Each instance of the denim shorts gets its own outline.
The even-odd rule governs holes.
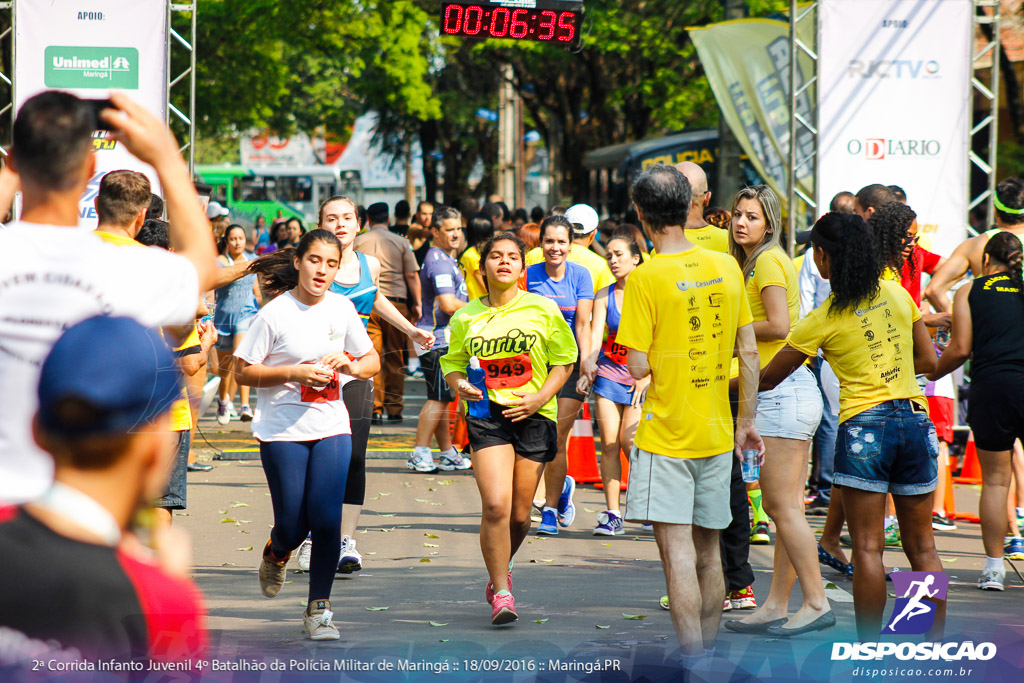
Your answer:
[[[774,389],[758,393],[757,401],[757,413],[755,425],[760,435],[766,437],[808,440],[812,438],[820,423],[823,409],[822,394],[813,375],[807,367],[802,365]]]
[[[172,510],[179,510],[186,509],[187,501],[187,463],[191,442],[191,435],[189,429],[178,432],[178,442],[167,485],[164,495],[154,503],[154,507],[164,508]]]
[[[836,443],[834,483],[859,490],[907,496],[918,495],[934,491],[937,484],[937,467],[938,445],[935,428],[927,414],[922,408],[908,399],[899,399],[881,403],[850,418],[838,426]]]
[[[214,347],[221,351],[229,352],[234,350],[235,344],[235,335],[243,335],[247,333],[255,316],[215,325],[218,336],[218,339]]]

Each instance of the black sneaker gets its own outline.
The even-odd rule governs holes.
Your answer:
[[[390,414],[386,417],[388,422],[401,422],[405,419],[401,414]]]
[[[932,512],[932,528],[935,530],[954,530],[957,528],[954,522],[943,514]]]
[[[805,507],[805,514],[812,516],[826,516],[828,512],[829,502],[823,501],[820,497],[816,497],[812,502]]]
[[[373,412],[371,419],[371,425],[379,425],[383,423],[383,418],[382,414],[378,412]]]

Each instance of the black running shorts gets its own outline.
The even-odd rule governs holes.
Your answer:
[[[513,422],[501,414],[505,407],[492,401],[489,403],[491,416],[487,418],[466,417],[466,421],[469,443],[474,452],[491,447],[503,445],[511,445],[519,456],[538,462],[545,463],[553,461],[557,451],[557,431],[555,422],[546,417],[535,414],[520,422]]]

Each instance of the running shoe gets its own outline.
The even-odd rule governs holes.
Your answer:
[[[217,415],[216,419],[219,424],[226,425],[230,422],[230,417],[228,407],[228,402],[224,401],[218,401]]]
[[[809,516],[827,516],[828,513],[829,503],[823,500],[819,497],[815,497],[805,508],[805,514]]]
[[[229,401],[227,411],[230,419],[238,419],[240,416],[234,405],[233,401]]]
[[[750,543],[756,545],[763,545],[768,544],[772,541],[769,534],[770,530],[768,522],[757,522],[752,525],[750,536]]]
[[[538,535],[557,535],[559,532],[558,528],[557,511],[546,506],[542,511],[542,517],[537,530]]]
[[[756,609],[757,605],[752,586],[748,586],[741,590],[734,590],[729,592],[729,599],[733,610],[739,610]]]
[[[253,420],[253,413],[251,407],[248,405],[243,405],[240,410],[239,419],[243,422],[249,422]]]
[[[646,522],[641,525],[642,530],[647,531],[653,531],[653,524],[649,522]]]
[[[531,505],[531,522],[539,522],[542,520],[543,506],[538,504],[534,502]]]
[[[515,608],[514,598],[509,591],[504,591],[494,595],[492,605],[492,625],[499,626],[515,622],[518,618]]]
[[[932,513],[932,528],[935,530],[953,530],[957,528],[954,522],[943,514],[941,513]]]
[[[312,547],[311,537],[307,534],[307,538],[300,545],[297,552],[297,559],[298,569],[304,572],[308,572],[310,568],[311,549]]]
[[[274,559],[271,552],[271,543],[269,539],[262,553],[262,560],[259,569],[259,578],[262,594],[266,597],[271,598],[276,596],[283,585],[286,574],[286,565],[292,553],[288,553],[283,559]]]
[[[593,532],[593,535],[611,536],[624,534],[625,532],[622,517],[610,511],[606,511],[598,514],[597,519],[598,523]]]
[[[414,451],[408,460],[406,465],[408,469],[423,473],[433,473],[439,470],[433,459],[433,457],[428,449],[425,453],[421,451],[420,452]]]
[[[315,600],[310,602],[303,614],[304,631],[308,634],[310,640],[316,641],[339,640],[340,636],[338,629],[332,624],[333,614],[329,600]]]
[[[1011,560],[1024,560],[1024,540],[1020,537],[1012,537],[1004,544],[1004,557],[1005,557]]]
[[[348,536],[343,536],[341,543],[340,557],[337,572],[343,574],[349,574],[362,570],[361,562],[362,558],[360,554],[356,549],[356,540]]]
[[[572,476],[567,475],[563,485],[563,489],[558,502],[558,523],[563,527],[569,527],[574,520],[575,514],[575,507],[572,500],[576,485],[575,481]]]
[[[1004,591],[1004,586],[1005,570],[1000,569],[987,569],[983,570],[978,581],[978,588],[982,590]]]
[[[665,610],[669,610],[670,608],[669,595],[665,595],[660,598],[659,603],[660,607]],[[731,609],[731,604],[727,599],[726,601],[729,605],[729,609]]]
[[[439,469],[445,471],[464,470],[470,469],[471,465],[470,459],[465,457],[455,447],[441,454],[438,465]]]
[[[733,609],[732,603],[727,593],[727,595],[724,600],[723,608],[723,612],[729,611]]]
[[[488,581],[487,585],[485,588],[485,599],[489,604],[493,604],[494,597],[493,582]],[[507,579],[508,585],[508,590],[512,591],[512,563],[510,562]]]
[[[897,523],[892,523],[894,524],[887,525],[885,529],[885,547],[890,548],[896,547],[901,549],[902,545],[900,531]]]

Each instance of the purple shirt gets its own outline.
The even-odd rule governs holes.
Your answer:
[[[439,295],[452,294],[460,301],[468,302],[468,294],[464,278],[456,260],[437,247],[431,247],[427,253],[420,274],[421,283],[422,315],[417,324],[417,328],[432,332],[437,339],[436,347],[444,347],[448,345],[447,329],[451,316],[443,311],[436,299]]]

